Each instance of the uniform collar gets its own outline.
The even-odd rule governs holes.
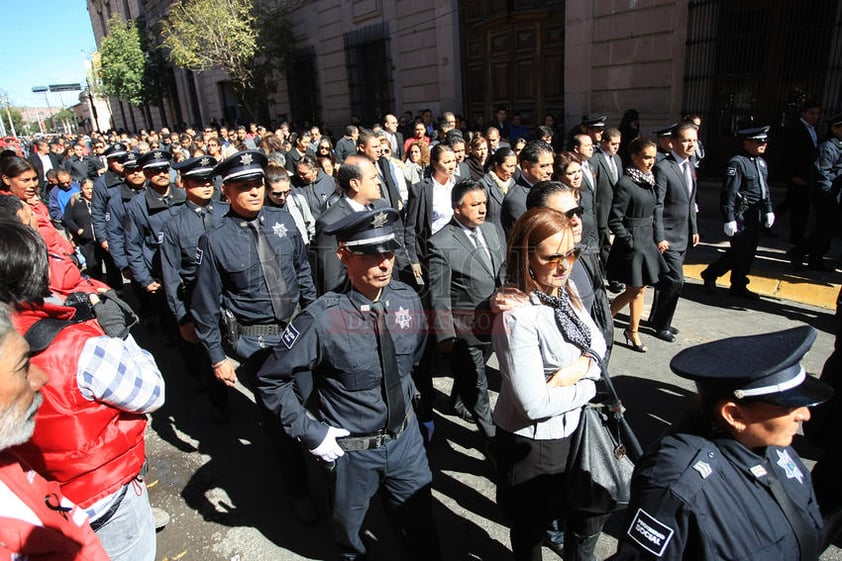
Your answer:
[[[373,302],[368,298],[351,286],[349,280],[349,288],[346,293],[354,308],[361,313],[366,313],[370,312]],[[387,313],[390,307],[390,300],[391,292],[388,285],[382,289],[379,301],[383,301]]]
[[[768,480],[765,476],[767,472],[767,467],[763,466],[766,461],[766,456],[773,447],[769,447],[762,449],[763,456],[749,449],[733,438],[729,437],[725,437],[714,440],[717,446],[731,463],[750,477],[767,485]]]

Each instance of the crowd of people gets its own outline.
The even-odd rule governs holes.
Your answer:
[[[615,316],[628,306],[624,343],[635,352],[648,351],[640,335],[646,288],[655,287],[647,324],[656,338],[674,343],[686,252],[699,243],[696,171],[704,157],[696,114],[658,132],[656,140],[640,136],[637,112],[627,112],[618,128],[607,127],[605,115],[585,115],[570,133],[559,132],[551,114],[531,133],[501,106],[490,124],[467,125],[452,112],[386,115],[370,128],[351,123],[334,143],[328,131],[283,123],[272,132],[259,125],[107,134],[34,140],[0,155],[0,332],[0,379],[15,378],[17,388],[0,386],[0,488],[19,498],[0,512],[17,526],[0,529],[0,542],[13,553],[27,555],[48,541],[60,559],[154,559],[156,521],[144,485],[146,415],[163,405],[166,384],[153,356],[135,343],[130,330],[139,319],[177,349],[197,387],[206,387],[214,422],[230,422],[229,390],[241,380],[251,391],[282,470],[283,483],[299,522],[314,525],[320,518],[307,468],[308,452],[324,467],[329,480],[334,538],[341,559],[364,559],[367,551],[360,534],[370,500],[378,491],[387,499],[411,559],[443,559],[432,511],[431,472],[426,447],[434,437],[433,377],[444,364],[454,379],[450,412],[476,424],[517,560],[538,560],[545,545],[567,560],[591,561],[608,512],[571,504],[564,484],[571,444],[583,408],[596,397],[612,353]],[[823,516],[839,505],[819,504],[791,442],[794,430],[832,392],[798,366],[816,335],[806,327],[749,339],[733,338],[687,349],[673,359],[673,371],[697,382],[701,406],[692,423],[680,424],[639,462],[618,559],[742,559],[773,548],[784,559],[817,559]],[[768,126],[738,131],[743,151],[728,163],[722,194],[723,227],[732,247],[702,274],[706,290],[716,290],[716,278],[731,270],[731,295],[754,300],[747,277],[761,231],[775,223],[764,154]],[[817,266],[833,230],[825,218],[790,254]],[[711,514],[711,504],[731,493],[748,515],[741,525]],[[819,163],[809,177],[825,177],[830,192],[841,166],[816,142]],[[485,364],[494,351],[502,380],[499,397],[492,406]],[[731,360],[759,347],[769,347],[762,360]],[[840,146],[842,118],[831,121],[831,146]],[[47,506],[32,501],[49,489]]]

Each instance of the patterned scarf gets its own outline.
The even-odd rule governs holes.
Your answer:
[[[634,167],[627,167],[625,172],[635,183],[642,184],[644,183],[649,185],[650,187],[654,187],[655,183],[654,176],[652,172],[643,172],[638,169]]]
[[[569,294],[565,288],[559,289],[559,296],[551,296],[537,290],[533,292],[543,304],[552,307],[554,310],[557,324],[564,338],[582,351],[588,351],[591,347],[591,335],[590,330],[583,320],[575,313]]]

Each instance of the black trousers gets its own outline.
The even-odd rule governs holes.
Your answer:
[[[784,201],[777,206],[775,210],[777,215],[783,215],[788,209],[791,213],[790,220],[790,242],[795,244],[799,243],[802,239],[806,230],[809,216],[810,204],[809,194],[807,186],[800,186],[791,182],[787,184],[787,189]]]
[[[798,256],[809,255],[809,261],[813,263],[820,262],[827,253],[830,248],[833,234],[835,230],[839,216],[839,203],[835,195],[814,188],[811,194],[811,201],[816,214],[816,220],[814,229],[808,236],[804,238],[792,249],[792,253]]]
[[[671,325],[684,283],[683,266],[686,255],[686,250],[680,251],[668,249],[662,255],[669,269],[666,273],[662,275],[655,287],[653,303],[650,310],[649,323],[655,330],[660,331],[668,329]]]
[[[743,220],[738,220],[738,231],[730,240],[730,247],[723,256],[706,268],[701,275],[705,280],[714,280],[731,270],[730,283],[732,290],[743,290],[749,283],[748,275],[754,260],[762,227],[762,205],[756,205],[747,209],[743,216]]]
[[[494,437],[495,433],[495,427],[492,421],[485,365],[492,352],[491,345],[469,346],[464,339],[459,339],[454,344],[449,357],[456,393],[461,399],[466,408],[473,414],[476,423],[483,437],[487,439]]]

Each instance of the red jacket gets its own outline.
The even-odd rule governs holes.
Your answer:
[[[0,487],[5,486],[18,500],[8,497],[0,502],[0,561],[9,561],[22,558],[34,561],[108,561],[108,556],[102,548],[100,541],[89,525],[86,513],[63,497],[57,483],[48,481],[30,469],[12,451],[2,451],[0,455]]]
[[[31,362],[47,374],[48,382],[41,390],[45,400],[36,415],[35,433],[29,441],[15,449],[36,471],[60,483],[63,494],[84,508],[114,492],[138,475],[145,460],[144,433],[147,421],[145,415],[121,411],[109,405],[85,399],[77,384],[78,359],[88,339],[105,334],[95,320],[68,326],[60,331],[48,348],[32,357]],[[70,319],[76,311],[72,308],[44,303],[41,307],[24,309],[13,317],[16,330],[22,335],[37,321],[43,318]]]

